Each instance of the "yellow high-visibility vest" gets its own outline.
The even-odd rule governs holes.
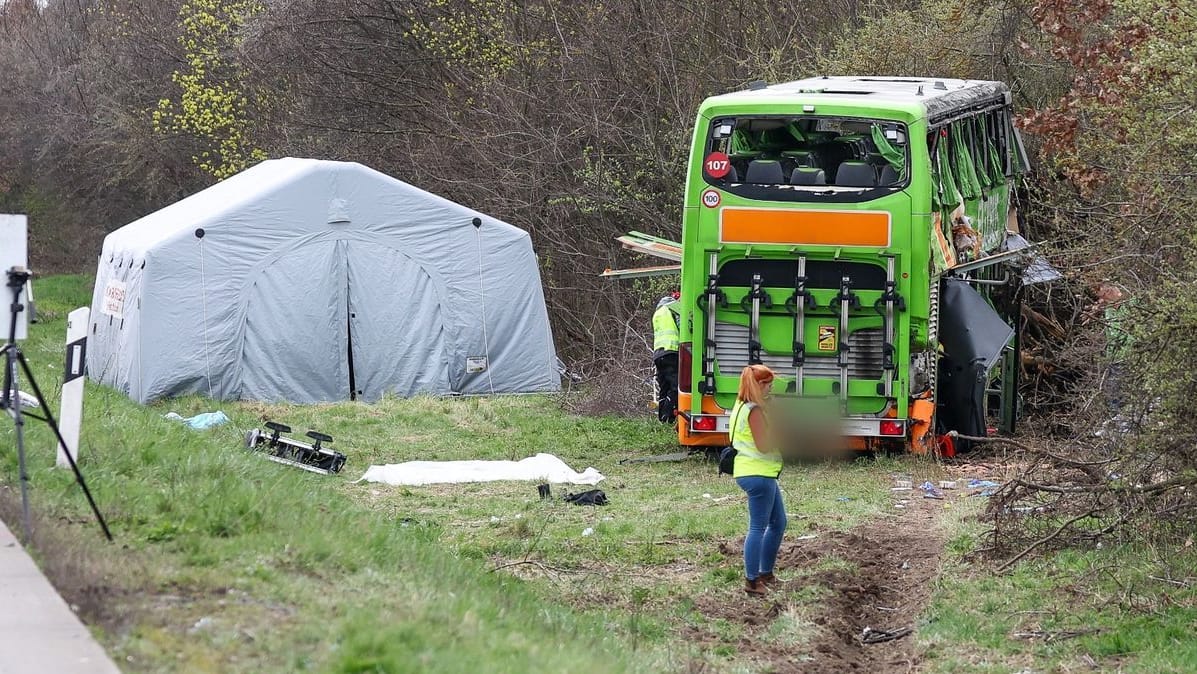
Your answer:
[[[652,319],[654,334],[654,351],[677,351],[679,347],[679,315],[678,302],[673,302],[655,310]]]
[[[731,414],[731,424],[729,430],[733,447],[737,450],[733,472],[733,478],[751,476],[778,477],[782,468],[782,458],[778,455],[766,455],[760,452],[756,445],[749,421],[752,409],[758,407],[753,403],[746,403],[737,399]]]

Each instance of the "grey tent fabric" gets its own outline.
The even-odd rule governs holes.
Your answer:
[[[89,376],[142,402],[191,393],[218,398],[310,403],[354,398],[371,401],[386,395],[516,393],[559,390],[560,383],[537,261],[527,232],[354,163],[284,158],[265,162],[111,233],[105,240],[97,271],[88,362]]]

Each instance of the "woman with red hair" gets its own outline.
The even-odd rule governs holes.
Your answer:
[[[787,519],[778,481],[783,462],[780,453],[773,447],[766,414],[762,406],[770,394],[774,377],[772,370],[762,364],[748,365],[742,370],[737,398],[731,414],[729,433],[736,452],[733,476],[748,497],[749,525],[744,545],[745,592],[752,596],[764,596],[767,586],[777,582],[773,572],[776,558],[787,523]]]

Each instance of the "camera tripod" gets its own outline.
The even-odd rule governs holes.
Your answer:
[[[21,267],[15,267],[7,271],[7,288],[11,291],[10,320],[8,338],[2,349],[4,357],[4,385],[0,397],[0,409],[7,410],[14,420],[22,505],[22,522],[25,545],[31,541],[31,527],[27,484],[29,480],[26,468],[24,441],[24,417],[28,416],[43,421],[49,425],[62,447],[76,478],[86,497],[95,516],[108,540],[112,542],[112,536],[102,515],[98,509],[72,454],[72,450],[67,446],[57,423],[36,382],[31,369],[16,342],[18,314],[26,308],[20,302],[22,290],[31,277],[31,272]],[[43,416],[23,413],[18,386],[17,368],[18,364],[38,401]]]

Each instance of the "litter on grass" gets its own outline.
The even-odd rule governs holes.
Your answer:
[[[229,422],[229,418],[221,411],[203,413],[190,417],[183,417],[177,413],[171,412],[167,413],[164,418],[185,423],[192,428],[202,430],[217,426]]]
[[[998,482],[988,480],[970,479],[968,483],[968,489],[987,488],[991,488],[1001,486]]]
[[[944,497],[942,492],[929,481],[925,481],[919,488],[924,492],[924,498],[937,499],[943,499]]]
[[[38,398],[23,391],[15,390],[17,391],[10,391],[10,400],[13,395],[17,397],[22,408],[38,408],[41,404]]]

